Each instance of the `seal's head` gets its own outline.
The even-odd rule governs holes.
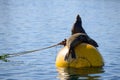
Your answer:
[[[72,28],[72,35],[76,33],[85,33],[86,35],[86,33],[82,26],[82,21],[80,15],[79,17],[79,13],[76,18],[76,22],[74,24]]]
[[[82,21],[80,15],[79,17],[79,13],[76,18],[76,22],[80,22],[82,26]]]

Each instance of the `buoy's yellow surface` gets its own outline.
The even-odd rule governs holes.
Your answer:
[[[68,47],[66,46],[60,50],[56,58],[56,67],[70,67],[77,68],[92,67],[101,67],[105,64],[104,63],[103,59],[101,55],[97,49],[91,45],[89,44],[83,43],[75,47],[76,59],[71,59],[73,58],[69,57],[69,61],[65,61],[64,58],[66,54],[68,51]]]

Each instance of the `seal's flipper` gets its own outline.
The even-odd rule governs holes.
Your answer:
[[[74,58],[75,60],[76,57],[74,49],[69,50],[72,51],[70,53],[72,58]]]
[[[89,42],[89,44],[93,45],[95,47],[99,47],[96,41],[90,38],[88,42]]]
[[[71,55],[71,58],[76,59],[76,57],[75,53],[74,48],[70,48],[68,52],[65,56],[65,61],[68,61],[69,56]]]

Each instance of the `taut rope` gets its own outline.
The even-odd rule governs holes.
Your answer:
[[[24,51],[16,53],[8,54],[6,54],[0,55],[0,59],[11,57],[19,56],[22,55],[34,52],[43,50],[54,47],[60,45],[60,43],[57,44],[43,48],[38,49],[34,50]]]

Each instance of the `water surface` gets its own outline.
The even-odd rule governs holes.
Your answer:
[[[41,48],[55,44],[63,40],[69,36],[70,36],[72,26],[75,20],[76,15],[79,14],[81,15],[83,22],[83,26],[86,31],[90,37],[91,37],[97,41],[99,45],[99,48],[98,48],[102,55],[104,59],[105,63],[105,65],[102,70],[99,71],[95,73],[87,73],[81,74],[73,73],[69,75],[63,70],[62,74],[65,74],[63,75],[59,74],[59,69],[56,69],[55,64],[55,59],[58,51],[59,51],[62,46],[60,46],[49,49],[20,56],[8,58],[9,62],[5,62],[1,60],[0,61],[0,80],[55,80],[65,80],[69,79],[70,80],[97,80],[95,79],[102,80],[119,80],[120,76],[119,77],[120,71],[120,61],[119,63],[120,57],[120,37],[119,39],[120,31],[120,20],[120,4],[119,6],[120,0],[99,0],[101,1],[95,0],[58,0],[23,0],[0,0],[0,54],[13,53],[19,52],[21,51],[32,50]],[[85,71],[83,69],[82,72],[83,72],[90,71],[86,69]],[[75,71],[77,70],[73,70],[73,72]]]

